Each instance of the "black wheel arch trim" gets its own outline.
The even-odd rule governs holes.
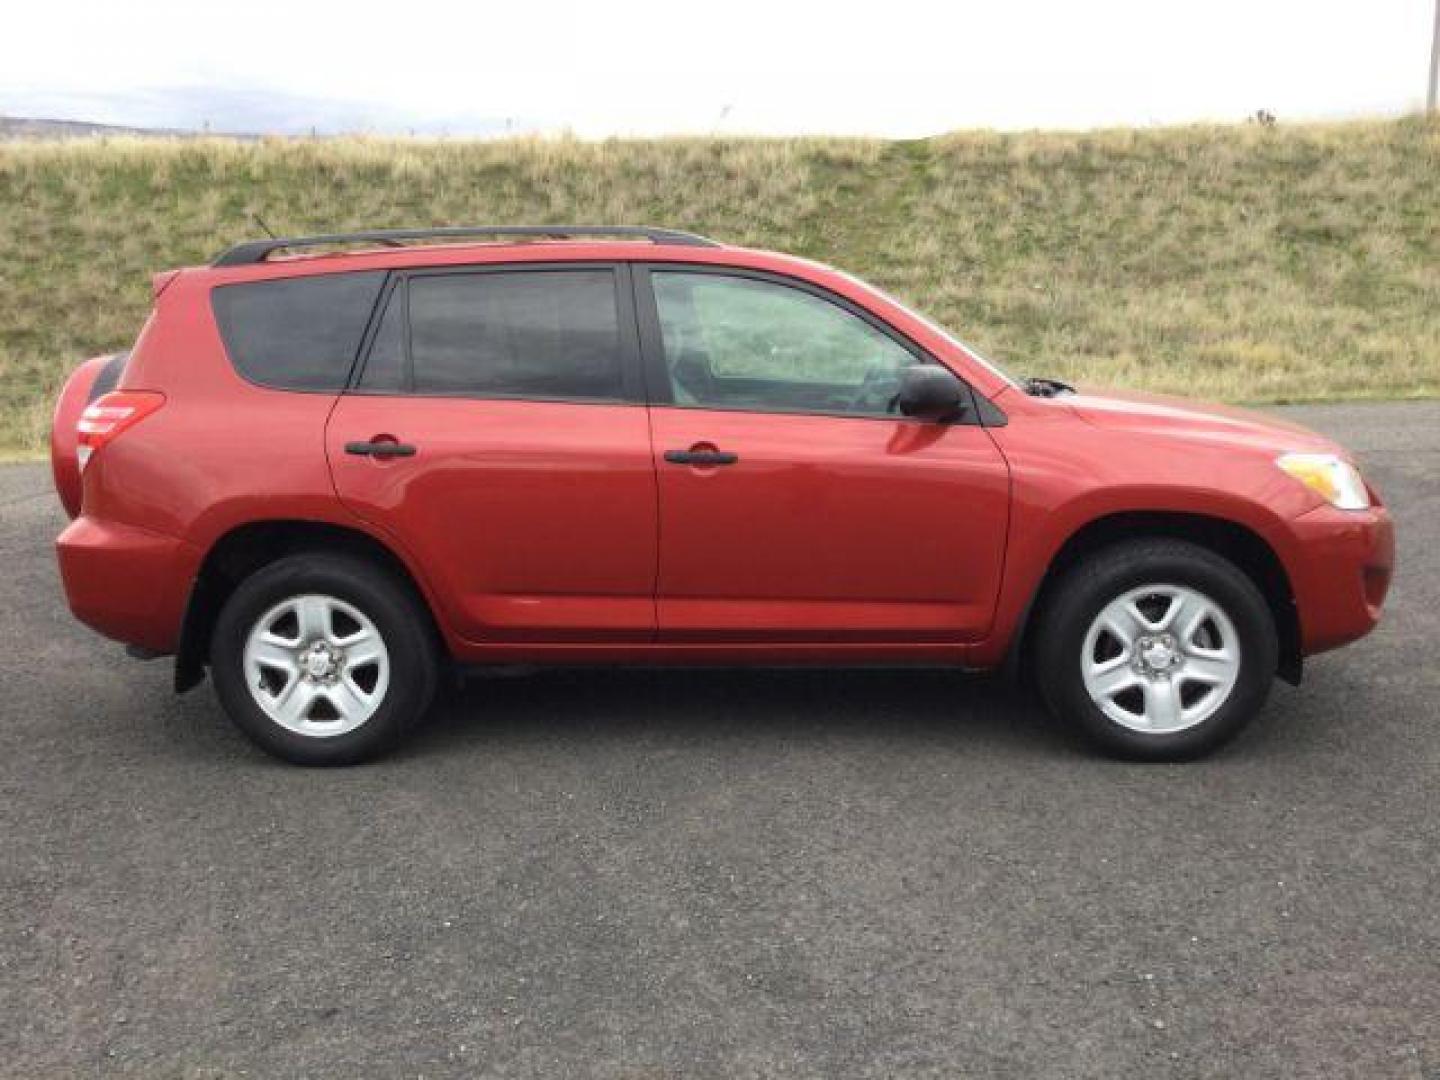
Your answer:
[[[1211,515],[1169,511],[1122,511],[1095,518],[1077,527],[1054,554],[1047,569],[1033,587],[1014,628],[1000,670],[1004,679],[1017,684],[1025,680],[1036,615],[1042,611],[1046,591],[1078,556],[1112,544],[1155,537],[1189,540],[1231,561],[1257,585],[1275,617],[1279,654],[1276,676],[1297,687],[1303,679],[1304,667],[1293,587],[1278,553],[1259,533],[1235,521]],[[1248,550],[1238,558],[1233,542],[1243,535]]]
[[[204,682],[208,666],[211,634],[224,603],[236,586],[251,574],[278,559],[302,552],[338,552],[365,557],[381,564],[411,590],[429,618],[431,632],[444,657],[444,638],[430,592],[407,561],[384,539],[355,524],[305,519],[279,519],[241,522],[224,533],[211,544],[192,583],[181,622],[180,634],[175,653],[174,690],[181,694]]]

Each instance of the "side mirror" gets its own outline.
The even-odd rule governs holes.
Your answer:
[[[962,382],[946,368],[938,364],[917,363],[902,370],[898,396],[898,407],[902,414],[919,419],[934,421],[952,420],[960,416],[964,408],[964,390]]]

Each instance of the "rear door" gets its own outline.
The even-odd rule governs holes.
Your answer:
[[[454,632],[474,642],[556,642],[650,641],[655,630],[656,496],[627,268],[607,263],[506,265],[393,274],[371,330],[355,386],[338,400],[326,430],[327,453],[339,494],[355,513],[390,534],[422,567]]]
[[[895,414],[900,372],[909,364],[935,361],[870,314],[808,283],[740,270],[658,265],[636,272],[661,514],[657,612],[662,642],[956,643],[985,636],[998,593],[1008,520],[1008,465],[972,409],[962,423],[928,423]]]

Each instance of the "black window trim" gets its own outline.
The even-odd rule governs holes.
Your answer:
[[[340,392],[349,393],[358,383],[374,342],[394,294],[403,287],[403,282],[396,272],[389,270],[370,315],[360,345],[346,381]],[[408,319],[403,339],[405,355],[406,380],[409,381]]]
[[[639,330],[629,263],[615,260],[573,260],[569,261],[519,262],[430,266],[391,270],[390,279],[383,285],[362,344],[360,356],[342,393],[349,395],[376,397],[404,397],[496,401],[523,401],[586,405],[645,406],[646,398],[640,366]],[[621,369],[621,396],[615,397],[539,396],[532,394],[509,394],[421,390],[415,390],[408,291],[409,281],[417,277],[448,276],[491,273],[537,273],[580,270],[610,272],[614,280]],[[385,311],[393,293],[402,293],[405,387],[400,390],[364,388],[361,383]]]
[[[965,380],[917,342],[874,313],[827,288],[797,276],[748,267],[711,263],[694,263],[679,261],[634,262],[633,266],[635,305],[640,330],[639,339],[647,399],[652,406],[701,411],[825,417],[888,423],[930,424],[934,421],[894,414],[845,412],[828,410],[805,410],[787,407],[773,409],[681,403],[674,400],[651,275],[655,272],[678,271],[750,279],[797,290],[827,302],[856,317],[916,357],[918,362],[938,365],[952,371],[960,381],[969,403],[960,417],[948,423],[961,426],[986,426],[986,414],[979,403],[983,400]]]

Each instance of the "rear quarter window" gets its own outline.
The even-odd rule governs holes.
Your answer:
[[[344,389],[386,274],[381,270],[230,284],[212,289],[212,305],[219,330],[232,365],[243,378],[263,386],[289,390],[334,391]]]

